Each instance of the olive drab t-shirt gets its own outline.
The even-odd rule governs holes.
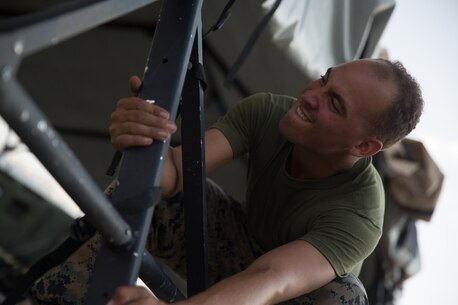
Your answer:
[[[295,101],[294,98],[266,93],[258,93],[243,100],[230,109],[228,113],[211,127],[220,130],[228,140],[234,153],[235,158],[249,153],[247,180],[246,210],[249,231],[262,248],[267,251],[286,243],[299,239],[309,242],[328,259],[339,277],[351,272],[358,275],[363,261],[374,249],[381,235],[384,210],[384,195],[382,182],[369,157],[359,160],[350,171],[330,177],[316,180],[299,180],[292,177],[287,173],[285,166],[293,145],[281,136],[279,128],[279,121]]]

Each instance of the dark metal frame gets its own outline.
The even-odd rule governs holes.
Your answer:
[[[0,113],[31,150],[86,214],[87,219],[105,238],[97,259],[87,299],[87,304],[99,304],[107,301],[118,285],[134,285],[142,266],[142,274],[152,269],[163,275],[153,257],[143,251],[155,205],[160,198],[160,178],[169,143],[156,142],[148,148],[131,148],[126,151],[120,169],[119,186],[113,194],[111,204],[40,110],[15,78],[17,68],[22,58],[150,3],[155,0],[80,0],[50,8],[44,11],[9,20],[0,24]],[[153,101],[170,112],[171,118],[175,118],[188,67],[202,64],[201,15],[202,0],[166,0],[163,5],[146,68],[140,97]],[[193,81],[189,74],[186,81],[187,97],[183,94],[182,119],[195,126],[182,131],[194,130],[183,142],[183,151],[191,157],[184,158],[184,182],[184,191],[193,193],[184,197],[196,199],[185,204],[189,211],[186,221],[187,231],[194,228],[195,233],[187,234],[187,245],[201,245],[196,247],[188,247],[188,257],[199,261],[188,265],[188,296],[207,288],[206,247],[206,217],[203,130],[203,100],[202,85],[199,80]],[[163,295],[171,302],[176,296],[176,288],[172,287],[173,296]],[[197,101],[197,105],[191,106],[191,101]],[[154,291],[159,287],[150,287]],[[167,281],[167,286],[174,285]],[[122,213],[122,218],[116,209]]]
[[[207,212],[205,170],[205,148],[203,136],[204,132],[204,93],[202,88],[206,85],[201,78],[199,67],[202,67],[203,58],[202,49],[202,36],[201,23],[197,29],[190,61],[190,73],[186,79],[183,90],[183,100],[181,106],[181,113],[182,125],[181,132],[182,142],[183,184],[185,219],[185,234],[187,269],[187,294],[191,296],[206,289],[208,285],[207,246]]]

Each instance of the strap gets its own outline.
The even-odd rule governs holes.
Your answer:
[[[224,84],[228,89],[234,80],[236,74],[248,56],[256,42],[279,6],[282,0],[276,0],[276,1],[270,10],[263,18],[259,24],[256,27],[254,31],[249,38],[247,42],[232,67],[229,71],[226,77]]]
[[[205,69],[202,63],[198,63],[193,62],[192,64],[191,71],[193,76],[200,81],[202,88],[205,91],[207,87],[207,82],[206,78]]]
[[[219,17],[214,25],[203,35],[203,39],[205,39],[209,33],[219,30],[224,24],[230,16],[230,9],[233,5],[235,2],[235,0],[229,0],[227,4],[225,6]]]
[[[112,158],[111,162],[106,172],[106,175],[111,176],[113,176],[114,175],[119,164],[122,158],[123,153],[121,151],[117,150],[114,154]]]

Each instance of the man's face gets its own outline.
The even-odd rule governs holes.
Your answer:
[[[304,148],[318,153],[333,154],[345,152],[371,136],[366,127],[377,113],[381,113],[393,99],[395,92],[394,84],[389,81],[377,77],[374,66],[385,64],[374,60],[359,60],[330,68],[320,79],[310,82],[304,89],[290,109],[280,122],[280,129],[284,137],[292,143]]]

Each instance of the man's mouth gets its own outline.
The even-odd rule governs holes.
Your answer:
[[[303,109],[299,104],[296,109],[296,112],[300,118],[304,121],[309,122],[311,122],[307,115],[305,113]]]

